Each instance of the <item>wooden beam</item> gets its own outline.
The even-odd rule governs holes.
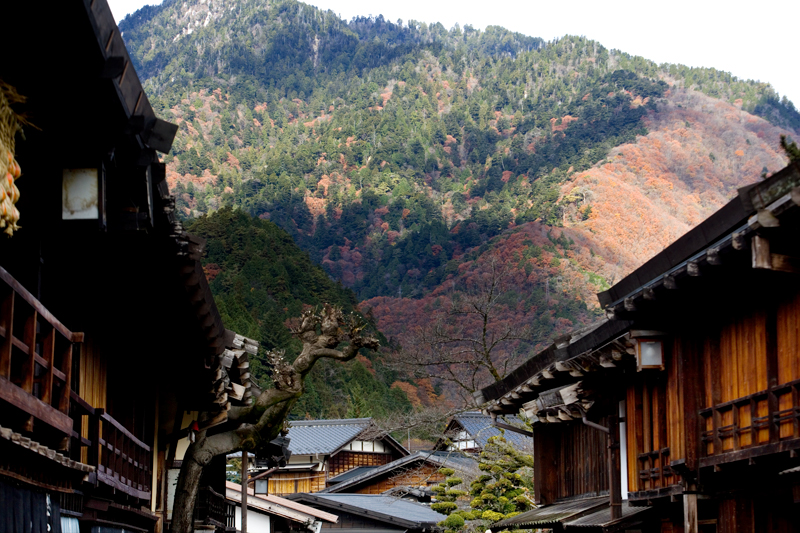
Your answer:
[[[74,334],[69,330],[59,321],[26,289],[4,269],[0,266],[0,280],[2,280],[11,287],[12,291],[16,292],[20,297],[33,307],[36,312],[45,320],[52,325],[63,335],[70,340],[77,341],[73,338]]]
[[[663,279],[663,284],[665,288],[670,290],[674,290],[678,289],[677,282],[674,276],[670,275],[666,275]]]
[[[717,266],[723,264],[720,255],[719,256],[720,251],[719,247],[709,248],[706,254],[706,259],[708,264]]]
[[[0,310],[0,318],[2,322],[0,326],[5,330],[3,343],[0,346],[0,377],[9,378],[11,369],[11,358],[13,342],[13,320],[15,296],[13,289],[5,299]]]
[[[68,414],[69,411],[72,372],[72,367],[73,345],[69,344],[65,350],[62,359],[62,363],[64,370],[64,385],[61,390],[61,396],[59,400],[58,409],[61,413]]]
[[[36,354],[35,349],[36,343],[37,314],[35,310],[27,319],[25,323],[24,336],[24,341],[28,348],[28,352],[26,355],[21,384],[22,389],[29,393],[33,393],[33,385],[35,372]]]
[[[684,493],[683,498],[684,522],[684,533],[699,533],[698,514],[697,493]]]
[[[689,276],[693,277],[697,277],[701,275],[700,266],[698,262],[694,261],[687,262],[687,272]]]
[[[732,237],[732,245],[735,250],[745,250],[747,242],[744,236],[743,232],[735,232]]]
[[[792,273],[800,273],[800,258],[779,254],[772,253],[771,256],[771,264],[773,270]]]
[[[635,304],[634,299],[629,297],[630,298],[625,298],[624,303],[625,310],[629,312],[633,312],[637,309]]]
[[[44,337],[42,345],[42,354],[47,365],[46,370],[41,383],[42,389],[41,398],[44,403],[51,404],[52,400],[52,391],[54,375],[54,362],[55,340],[55,329],[51,328],[49,333]],[[69,388],[70,384],[66,382],[65,386]]]
[[[63,433],[71,435],[73,425],[73,421],[70,417],[63,413],[46,404],[34,396],[26,392],[21,388],[15,384],[0,376],[0,398],[29,414],[51,426]]]
[[[642,294],[644,299],[650,301],[652,301],[656,299],[655,292],[653,288],[649,287],[644,289],[643,288]]]
[[[772,261],[770,251],[769,241],[765,238],[759,235],[754,235],[751,241],[752,251],[752,268],[772,270]]]

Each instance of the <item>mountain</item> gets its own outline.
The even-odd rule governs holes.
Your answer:
[[[302,348],[299,341],[291,337],[286,323],[288,319],[299,316],[306,306],[317,306],[327,303],[340,306],[346,312],[358,312],[355,296],[350,290],[333,281],[296,246],[289,235],[271,222],[255,219],[240,210],[224,208],[209,215],[198,218],[186,229],[207,240],[207,254],[202,263],[216,302],[226,326],[243,335],[261,340],[264,350],[283,349],[288,359],[293,360]],[[409,410],[412,405],[404,389],[408,389],[408,384],[397,382],[399,376],[385,365],[382,353],[365,350],[355,360],[344,364],[323,359],[315,367],[306,381],[306,393],[295,406],[292,414],[299,418],[336,418],[386,415]],[[260,364],[260,358],[253,358],[252,374],[263,386],[269,383],[269,370]]]
[[[558,334],[597,318],[596,293],[616,281],[722,205],[741,186],[785,165],[779,135],[799,136],[800,113],[767,84],[739,79],[721,71],[655,63],[573,35],[549,42],[490,26],[486,31],[410,21],[401,25],[378,17],[344,21],[332,14],[292,0],[168,0],[127,17],[119,25],[153,104],[160,115],[181,125],[172,153],[166,157],[169,182],[182,214],[189,219],[230,206],[278,225],[330,275],[355,292],[385,334],[401,345],[410,341],[408,333],[487,275],[486,266],[500,263],[511,272],[509,287],[497,311],[497,320],[532,325],[533,336],[515,347],[517,355],[529,353]],[[411,401],[426,403],[434,393],[428,390]]]

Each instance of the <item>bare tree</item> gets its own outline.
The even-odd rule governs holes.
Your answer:
[[[195,442],[189,446],[183,461],[176,489],[171,533],[191,533],[194,529],[193,514],[202,472],[215,456],[242,450],[255,452],[264,447],[280,433],[290,409],[304,392],[304,379],[319,359],[328,358],[340,361],[352,360],[362,347],[376,349],[380,346],[377,339],[363,333],[364,325],[352,315],[345,316],[340,308],[326,305],[320,311],[308,310],[291,324],[291,333],[303,343],[301,354],[291,363],[287,362],[280,351],[268,352],[267,358],[273,369],[273,388],[265,390],[250,406],[230,409],[228,417],[237,427],[226,431],[210,435],[205,431],[198,432]]]
[[[469,286],[450,292],[450,306],[432,316],[429,325],[420,328],[412,334],[396,357],[396,364],[404,368],[416,377],[442,380],[455,384],[466,405],[472,405],[472,394],[489,383],[502,380],[512,368],[516,368],[524,355],[517,350],[520,341],[529,341],[531,336],[530,328],[517,325],[502,319],[510,289],[511,269],[493,256],[485,263],[483,275]]]

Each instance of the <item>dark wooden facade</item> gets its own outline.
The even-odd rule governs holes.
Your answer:
[[[16,45],[4,49],[0,78],[28,99],[17,108],[32,123],[17,140],[15,156],[22,169],[19,228],[11,238],[0,239],[0,454],[1,514],[17,525],[41,522],[36,505],[18,509],[8,502],[32,494],[30,501],[49,500],[50,532],[62,530],[54,514],[88,532],[95,526],[149,532],[164,530],[166,514],[167,466],[173,463],[186,412],[218,412],[212,423],[225,423],[226,395],[208,394],[221,370],[219,357],[232,345],[233,333],[225,330],[199,263],[202,243],[186,234],[174,216],[174,201],[168,194],[164,168],[155,151],[168,152],[176,128],[154,116],[105,0],[68,0],[43,9],[32,3],[14,3],[4,6],[4,17],[18,22],[6,29],[7,42],[26,43],[36,34],[42,47]],[[62,178],[66,169],[93,169],[97,176],[97,218],[80,220],[63,219]],[[201,502],[215,513],[224,501],[224,457],[217,477],[209,475]],[[231,380],[243,381],[245,374],[231,369]]]
[[[562,340],[535,357],[501,383],[483,390],[479,400],[488,402],[487,410],[498,414],[523,409],[534,417],[537,499],[548,505],[590,493],[590,487],[602,487],[603,475],[612,501],[615,490],[607,482],[616,478],[625,486],[628,503],[648,512],[621,516],[605,527],[626,527],[626,520],[636,520],[643,531],[720,532],[800,532],[800,198],[800,169],[792,165],[764,181],[739,191],[739,197],[598,298],[608,314],[606,323]],[[575,454],[588,441],[574,428],[592,432],[586,421],[611,430],[608,449]],[[636,358],[645,342],[661,345],[662,361],[645,369]],[[609,450],[622,453],[619,469],[608,457]],[[591,465],[608,463],[604,473]],[[617,420],[623,430],[615,435]]]

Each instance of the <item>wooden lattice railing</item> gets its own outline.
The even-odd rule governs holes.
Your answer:
[[[209,487],[201,487],[195,507],[195,512],[194,517],[195,521],[229,530],[235,530],[235,511],[236,505]]]
[[[0,266],[0,399],[12,405],[25,415],[19,431],[31,434],[43,424],[56,430],[62,437],[59,442],[46,444],[55,446],[73,459],[96,467],[94,479],[141,499],[151,499],[151,449],[102,409],[95,409],[81,398],[72,388],[73,351],[76,345],[83,342],[83,333],[71,332],[46,309],[40,302],[4,269]],[[82,427],[88,426],[88,437],[82,436]]]
[[[721,403],[699,411],[703,430],[701,434],[703,454],[707,457],[738,451],[800,438],[800,379],[730,401]]]
[[[83,334],[71,332],[59,321],[34,297],[5,270],[0,267],[0,366],[0,398],[13,405],[29,416],[22,429],[32,433],[35,420],[39,420],[69,436],[72,430],[72,421],[69,415],[73,344],[83,342]]]
[[[676,482],[675,475],[670,465],[670,448],[664,448],[644,453],[638,455],[639,469],[639,477],[641,490],[649,490],[667,487]]]
[[[86,463],[96,467],[95,483],[103,483],[139,499],[148,500],[152,497],[152,452],[150,447],[135,436],[101,408],[94,408],[73,392],[72,396],[75,427],[72,433],[73,443],[72,454],[74,458],[82,458]],[[88,425],[88,437],[81,437],[82,429]],[[80,450],[87,450],[84,456]]]

